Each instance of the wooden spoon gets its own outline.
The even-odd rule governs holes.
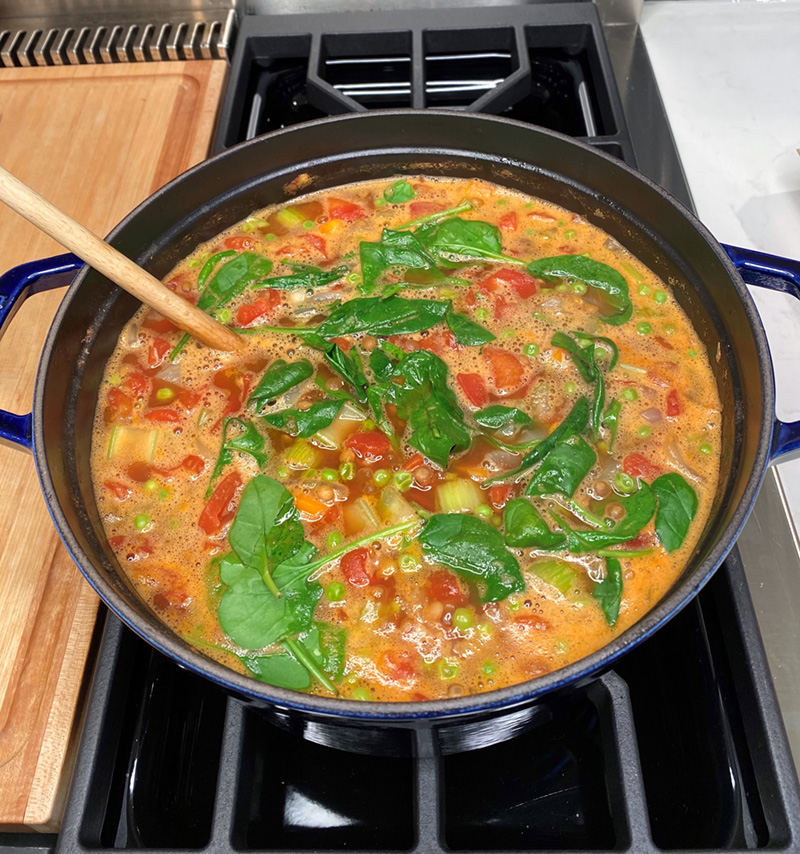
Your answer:
[[[196,307],[173,292],[153,276],[0,166],[0,200],[122,288],[210,347],[224,351],[241,351],[246,346],[238,335]]]

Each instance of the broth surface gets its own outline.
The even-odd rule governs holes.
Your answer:
[[[96,497],[108,540],[139,593],[165,623],[210,657],[265,682],[315,693],[369,700],[422,700],[488,691],[539,676],[588,655],[636,622],[666,594],[690,559],[708,518],[719,474],[721,406],[706,351],[668,287],[606,233],[564,209],[486,182],[420,177],[349,185],[260,211],[197,249],[168,275],[167,285],[241,332],[249,346],[245,356],[212,352],[145,307],[126,326],[107,368],[98,403],[91,458]]]

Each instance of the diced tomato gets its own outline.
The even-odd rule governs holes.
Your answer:
[[[513,622],[516,625],[527,629],[539,631],[546,631],[550,629],[550,624],[546,619],[540,616],[530,615],[522,615],[514,618]]]
[[[507,395],[519,388],[522,384],[525,376],[525,365],[513,354],[500,348],[486,346],[483,352],[484,357],[488,360],[494,381],[495,391],[502,395]]]
[[[145,374],[139,371],[135,371],[125,376],[121,384],[128,393],[138,398],[142,397],[147,393],[149,385],[149,379]]]
[[[167,424],[178,424],[181,420],[180,414],[174,410],[163,408],[150,411],[145,414],[145,418],[154,423]]]
[[[256,301],[251,304],[241,306],[237,312],[237,322],[240,327],[248,326],[256,320],[273,311],[280,303],[280,295],[277,289],[266,289],[263,293]]]
[[[277,250],[277,256],[291,258],[300,257],[307,254],[309,246],[324,260],[328,260],[326,244],[325,239],[318,235],[314,234],[305,234],[300,237],[300,242],[286,244]]]
[[[107,404],[104,414],[104,419],[106,423],[111,423],[118,420],[130,418],[132,416],[134,400],[118,388],[113,387],[109,389],[107,397]]]
[[[417,219],[424,216],[427,216],[433,213],[437,213],[445,209],[443,205],[439,203],[427,201],[414,201],[409,206],[409,213],[412,219]]]
[[[198,521],[198,525],[207,535],[211,536],[219,532],[225,524],[235,516],[236,509],[234,505],[237,493],[242,485],[241,478],[237,472],[231,472],[217,486],[203,510]]]
[[[370,583],[370,577],[367,571],[367,566],[369,554],[367,548],[359,548],[345,554],[342,558],[340,563],[342,571],[348,583],[355,587],[367,587]]]
[[[442,602],[456,607],[466,604],[468,600],[468,596],[461,587],[458,580],[454,574],[445,570],[439,570],[430,574],[425,584],[426,591],[429,599]]]
[[[575,247],[570,244],[564,244],[558,247],[558,251],[563,254],[576,254],[577,251]]]
[[[652,547],[655,541],[655,535],[653,531],[643,530],[633,539],[620,544],[621,549],[636,551]]]
[[[378,462],[390,452],[390,442],[386,435],[377,431],[362,431],[350,435],[345,442],[346,447],[350,449],[361,459],[368,463]]]
[[[645,457],[637,452],[626,456],[623,460],[623,471],[632,477],[637,477],[650,481],[658,477],[661,472],[661,468],[651,462]]]
[[[109,545],[114,549],[120,549],[125,542],[126,538],[124,535],[117,535],[109,538],[108,541]]]
[[[159,366],[169,354],[172,349],[172,345],[166,340],[159,338],[155,338],[149,349],[148,358],[148,363],[151,368]]]
[[[667,340],[660,336],[655,336],[654,340],[662,347],[669,350],[674,350],[674,346]]]
[[[537,293],[538,287],[536,279],[525,273],[519,270],[503,268],[490,276],[478,286],[491,291],[497,290],[500,285],[506,285],[513,289],[521,298],[529,298]]]
[[[459,373],[456,377],[457,382],[470,404],[477,408],[483,408],[488,402],[488,393],[484,379],[478,373]]]
[[[228,237],[224,242],[225,249],[241,251],[254,249],[255,243],[253,239],[243,235]]]
[[[682,407],[676,390],[674,389],[667,394],[666,401],[666,413],[668,417],[676,417],[681,415],[682,411]]]
[[[150,329],[160,334],[166,334],[172,332],[178,331],[178,327],[166,318],[152,310],[142,324],[144,328]]]
[[[228,393],[228,400],[223,415],[228,415],[237,412],[242,408],[243,400],[246,395],[246,390],[244,382],[244,376],[240,370],[236,368],[227,368],[214,373],[213,384],[217,387]]]
[[[191,413],[198,405],[201,399],[201,394],[192,390],[185,388],[181,388],[178,394],[177,404]]]
[[[424,464],[424,458],[422,454],[416,453],[408,460],[403,464],[403,469],[407,471],[413,471],[415,470]]]
[[[498,224],[499,228],[506,231],[515,231],[517,228],[517,216],[516,212],[510,212],[499,219]]]
[[[363,218],[366,214],[363,208],[357,204],[341,199],[331,197],[328,201],[329,205],[329,216],[333,218],[340,219],[350,223]]]
[[[391,678],[395,680],[407,680],[415,677],[417,673],[412,654],[406,650],[390,649],[385,651],[379,656],[378,667]]]
[[[181,467],[193,475],[200,475],[205,469],[205,462],[199,455],[188,455],[181,461]]]
[[[492,303],[494,319],[499,320],[503,320],[507,315],[507,310],[511,307],[509,303],[502,294],[497,294],[493,299]]]
[[[110,491],[115,499],[119,501],[125,501],[131,494],[131,489],[124,484],[116,481],[104,481],[104,487]]]
[[[126,468],[126,474],[133,480],[139,483],[143,483],[150,479],[151,475],[151,469],[150,465],[142,461],[136,461],[129,464]]]
[[[304,239],[327,261],[327,247],[325,239],[316,234],[311,234],[307,235],[304,235]]]
[[[495,484],[489,488],[489,496],[490,502],[495,509],[502,509],[510,500],[514,493],[514,486],[510,484]]]

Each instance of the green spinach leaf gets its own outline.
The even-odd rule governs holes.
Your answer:
[[[321,325],[314,331],[325,338],[329,338],[366,332],[374,336],[385,336],[414,333],[426,330],[442,321],[447,311],[449,303],[430,300],[406,299],[399,297],[390,297],[384,300],[377,298],[358,298],[350,300],[335,309]]]
[[[498,430],[513,426],[520,427],[532,425],[532,419],[524,412],[517,408],[496,404],[481,409],[473,415],[475,421],[481,426],[487,429]]]
[[[331,424],[341,408],[344,401],[340,399],[330,399],[314,403],[307,410],[288,409],[266,415],[262,418],[271,426],[298,438],[308,438]]]
[[[362,276],[361,292],[365,294],[372,293],[384,273],[390,270],[396,271],[400,268],[405,270],[426,271],[437,281],[447,279],[436,267],[436,260],[413,233],[384,229],[379,243],[361,242],[360,247],[360,256]]]
[[[603,581],[595,585],[592,595],[598,602],[609,626],[615,626],[618,619],[620,608],[623,586],[623,581],[621,567],[619,561],[613,558],[606,558],[606,576]]]
[[[526,495],[541,495],[559,493],[571,498],[575,491],[597,461],[596,453],[581,436],[571,436],[558,444],[544,457],[539,468],[531,480],[526,490]]]
[[[236,417],[223,418],[221,448],[209,482],[209,486],[205,496],[207,501],[213,491],[213,484],[225,467],[233,461],[233,451],[247,454],[253,458],[261,469],[266,462],[267,456],[264,452],[265,439],[253,424]],[[231,425],[237,427],[239,432],[232,436],[228,436]]]
[[[383,191],[383,197],[387,202],[395,204],[404,203],[409,201],[416,197],[417,193],[407,180],[401,179]]]
[[[447,266],[455,266],[476,261],[500,261],[517,264],[525,263],[518,259],[502,255],[502,242],[499,228],[487,222],[476,220],[468,220],[456,217],[425,228],[416,232],[424,246],[438,257],[439,262]]]
[[[458,514],[439,514],[431,516],[425,524],[419,536],[424,554],[434,561],[450,568],[467,580],[478,584],[483,602],[500,601],[512,594],[526,589],[517,559],[506,549],[501,534],[489,524],[473,516]]]
[[[519,547],[524,548],[531,547],[549,550],[562,548],[566,542],[566,535],[551,531],[542,516],[529,500],[522,498],[517,498],[507,504],[504,511],[504,527],[506,544],[512,547]]]
[[[679,473],[668,473],[655,479],[651,485],[657,501],[655,528],[659,539],[667,552],[675,551],[682,545],[697,511],[698,503],[696,492]]]
[[[347,633],[343,627],[320,621],[314,621],[310,629],[297,638],[322,668],[327,673],[337,682],[343,677],[346,658],[345,654]]]
[[[243,252],[222,265],[201,293],[197,305],[202,311],[213,312],[227,304],[244,291],[247,287],[268,275],[272,268],[272,262],[261,256],[251,252]]]
[[[480,324],[461,314],[448,309],[445,315],[446,324],[459,344],[469,346],[478,346],[495,340],[496,336]]]
[[[632,314],[632,304],[629,296],[627,282],[621,273],[604,263],[595,261],[583,255],[561,255],[531,261],[527,268],[531,275],[548,279],[571,279],[579,281],[601,294],[604,300],[613,311],[599,317],[610,325],[620,325],[628,321]]]
[[[610,453],[613,449],[615,441],[619,424],[619,417],[621,410],[621,402],[614,397],[602,417],[602,424],[609,432],[609,438],[608,449]]]
[[[288,363],[282,359],[278,359],[269,366],[248,399],[248,406],[255,407],[256,414],[260,414],[268,402],[273,400],[313,375],[313,367],[309,361],[305,359]]]
[[[240,659],[253,677],[259,681],[278,687],[300,691],[308,689],[311,685],[311,680],[309,672],[290,652],[283,652],[250,658],[244,657]]]
[[[300,288],[312,290],[324,287],[337,281],[349,273],[349,267],[342,265],[332,270],[326,271],[312,267],[305,267],[289,275],[270,278],[256,284],[253,288],[271,288],[285,290]]]

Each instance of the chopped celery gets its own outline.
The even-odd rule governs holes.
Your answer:
[[[575,571],[566,561],[554,558],[537,561],[529,568],[541,579],[554,587],[565,596],[575,590],[578,580]]]
[[[410,503],[404,498],[396,487],[391,485],[384,488],[381,494],[378,504],[379,513],[385,521],[392,525],[399,523],[416,516],[416,512]]]
[[[157,429],[142,429],[126,426],[117,425],[112,430],[109,442],[107,454],[108,459],[120,458],[133,462],[143,461],[149,463],[153,461],[159,432]]]
[[[304,222],[306,218],[301,213],[290,207],[278,211],[275,215],[275,220],[285,228],[290,229]]]
[[[479,486],[473,481],[469,479],[457,479],[450,481],[446,481],[438,486],[436,492],[436,506],[437,512],[448,513],[463,513],[473,511],[484,503],[484,496]]]
[[[339,450],[347,436],[352,432],[355,425],[365,419],[364,412],[348,401],[345,401],[338,413],[328,426],[314,434],[312,441],[320,447],[330,450]]]
[[[349,503],[345,505],[344,514],[348,529],[353,533],[370,532],[380,529],[381,524],[375,510],[371,504],[363,495],[350,505]]]
[[[317,464],[319,459],[317,450],[308,442],[303,440],[297,440],[287,450],[284,457],[286,464],[291,468],[295,470],[306,470],[313,469]]]

